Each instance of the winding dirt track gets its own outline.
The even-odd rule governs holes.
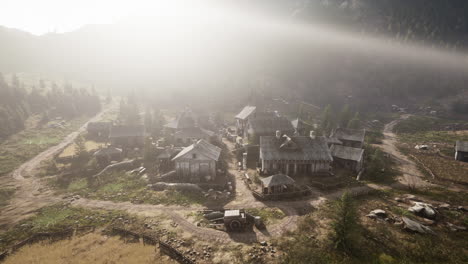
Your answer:
[[[298,211],[312,207],[316,207],[328,200],[339,198],[344,190],[325,195],[317,191],[314,196],[302,201],[264,202],[257,201],[246,187],[242,179],[242,175],[233,168],[235,163],[231,162],[229,171],[235,175],[236,181],[236,199],[223,207],[226,208],[250,208],[277,207],[284,211],[287,216],[272,226],[266,231],[259,231],[230,234],[212,229],[199,227],[190,222],[183,216],[190,211],[204,209],[204,206],[193,206],[189,207],[141,204],[133,204],[129,202],[117,202],[85,199],[83,198],[73,201],[72,205],[95,209],[120,210],[146,217],[156,217],[162,214],[169,216],[179,227],[203,240],[209,241],[228,242],[232,241],[245,242],[251,242],[265,240],[271,237],[278,236],[289,230],[296,228],[299,216]],[[90,120],[79,129],[69,135],[59,144],[41,153],[29,161],[25,163],[12,173],[10,179],[18,189],[7,207],[3,208],[0,215],[0,227],[9,227],[34,213],[37,209],[63,200],[63,197],[55,195],[52,191],[45,188],[39,178],[34,177],[34,170],[42,161],[52,157],[74,141],[79,134],[84,131],[88,122],[99,120],[104,112],[102,112]],[[402,184],[416,180],[420,185],[427,183],[421,180],[422,175],[418,170],[415,164],[398,151],[395,146],[396,138],[392,132],[393,126],[400,120],[395,120],[385,126],[384,133],[385,137],[382,149],[396,158],[403,174],[400,179]],[[365,194],[376,189],[387,189],[392,187],[373,184],[356,187],[349,189],[353,195]]]

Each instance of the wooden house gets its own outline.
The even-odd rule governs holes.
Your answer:
[[[468,162],[468,142],[460,141],[456,141],[455,148],[455,160],[461,161]]]
[[[364,156],[364,149],[358,148],[349,147],[340,145],[332,145],[330,149],[333,160],[333,164],[357,172],[359,172],[362,168]]]
[[[345,146],[357,148],[362,148],[364,145],[365,133],[365,129],[361,130],[342,128],[337,128],[332,131],[332,132],[328,140],[332,139],[336,139],[340,142],[341,142],[343,146]]]
[[[197,126],[196,118],[193,112],[189,110],[186,110],[181,113],[173,120],[165,125],[164,126],[165,133],[172,134],[183,129],[192,128]]]
[[[172,159],[175,165],[177,176],[182,180],[188,182],[196,182],[211,181],[215,179],[217,174],[217,164],[219,160],[221,151],[219,147],[213,145],[202,139],[191,145],[185,148]]]
[[[192,127],[188,128],[184,128],[174,133],[174,136],[175,144],[179,146],[186,146],[190,145],[196,141],[202,139],[209,141],[215,136],[215,133],[209,130],[204,129],[199,127]]]
[[[241,111],[240,113],[235,116],[236,122],[236,131],[237,135],[243,137],[244,135],[244,131],[247,124],[247,122],[250,116],[252,116],[256,111],[256,106],[245,106]]]
[[[94,138],[108,138],[110,131],[110,130],[112,123],[110,122],[89,122],[87,126],[87,129],[88,135]]]
[[[260,154],[261,168],[262,172],[268,174],[280,172],[289,175],[324,173],[328,173],[331,169],[331,164],[333,160],[325,138],[320,137],[310,136],[291,136],[283,135],[278,131],[275,136],[262,136],[260,139]]]
[[[279,131],[283,134],[290,135],[294,135],[294,129],[290,121],[286,117],[280,116],[276,113],[272,112],[259,112],[254,114],[248,119],[247,124],[244,130],[244,135],[248,140],[248,142],[254,144],[258,144],[259,140],[261,136],[275,136],[276,131]]]
[[[284,174],[276,174],[271,176],[264,178],[261,179],[262,191],[263,194],[279,194],[283,193],[292,192],[296,190],[296,184],[295,180],[288,176]]]
[[[110,132],[109,139],[112,145],[123,147],[132,147],[134,148],[139,147],[143,147],[144,145],[145,134],[145,130],[143,125],[115,125],[117,126],[112,126]]]

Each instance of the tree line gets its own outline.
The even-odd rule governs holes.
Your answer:
[[[25,120],[32,115],[41,115],[40,125],[44,124],[54,117],[61,117],[67,119],[75,118],[81,115],[91,115],[100,111],[101,106],[99,97],[94,89],[76,88],[70,84],[66,84],[61,87],[55,83],[47,84],[44,80],[40,80],[38,84],[30,87],[26,86],[16,75],[12,75],[10,83],[5,79],[4,75],[0,73],[0,139],[5,138],[25,128]]]

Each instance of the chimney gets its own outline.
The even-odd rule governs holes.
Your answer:
[[[281,134],[280,130],[277,130],[276,133],[276,138],[279,139],[280,139],[281,135]]]
[[[310,133],[310,137],[311,139],[315,139],[316,138],[315,135],[315,131],[311,130]]]

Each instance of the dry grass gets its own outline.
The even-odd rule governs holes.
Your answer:
[[[65,148],[59,156],[61,158],[70,157],[74,155],[76,146],[75,144],[71,144],[66,148]],[[104,143],[101,143],[93,141],[86,141],[85,144],[86,150],[89,151],[95,150],[104,145]]]
[[[72,264],[89,263],[176,263],[166,256],[161,256],[154,246],[144,245],[137,243],[126,243],[117,237],[108,237],[93,233],[70,240],[65,240],[50,244],[48,243],[41,243],[35,244],[21,248],[18,252],[6,259],[5,264],[19,263],[24,264],[33,263],[38,264],[42,263],[53,264],[57,264],[68,263]]]

